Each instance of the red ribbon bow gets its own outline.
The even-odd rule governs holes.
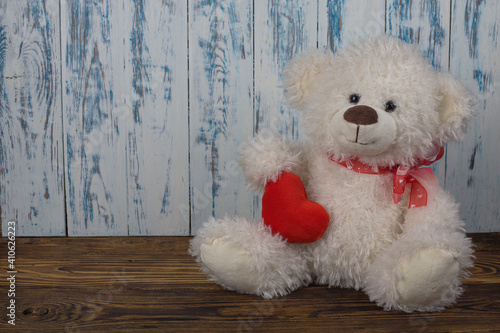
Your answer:
[[[444,153],[444,147],[439,147],[438,152],[434,159],[429,160],[425,159],[420,160],[412,167],[399,165],[397,168],[374,168],[361,162],[357,159],[345,161],[339,161],[330,156],[330,160],[358,173],[367,174],[383,174],[394,173],[393,184],[393,198],[395,205],[399,202],[401,197],[404,192],[407,182],[412,184],[409,203],[409,208],[420,207],[426,206],[428,201],[433,197],[437,190],[438,185],[431,168],[420,168],[423,166],[429,166],[443,157]]]

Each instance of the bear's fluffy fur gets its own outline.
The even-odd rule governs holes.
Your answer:
[[[292,172],[300,176],[306,186],[308,198],[321,204],[331,216],[330,225],[321,239],[309,244],[289,243],[278,234],[274,235],[261,221],[250,221],[240,218],[229,218],[207,221],[192,241],[190,251],[209,278],[228,289],[270,298],[283,295],[314,282],[331,286],[361,289],[381,307],[406,311],[438,311],[453,303],[462,291],[461,282],[472,264],[473,254],[471,241],[465,235],[457,206],[449,195],[440,189],[426,207],[408,208],[409,195],[407,190],[398,204],[392,202],[393,179],[391,174],[372,175],[355,173],[329,159],[345,160],[356,158],[375,169],[389,167],[414,165],[417,161],[435,155],[435,148],[464,135],[466,121],[471,117],[470,101],[464,88],[447,74],[437,73],[425,60],[415,46],[406,44],[394,38],[380,37],[347,47],[334,54],[315,50],[292,59],[286,68],[283,77],[286,98],[290,106],[301,111],[303,118],[302,126],[310,142],[290,142],[271,133],[259,134],[241,150],[240,164],[250,188],[261,192],[269,181],[277,181],[282,171]],[[370,106],[377,114],[377,122],[368,126],[356,126],[346,120],[345,113],[354,104]],[[359,102],[353,103],[352,95],[358,95]]]

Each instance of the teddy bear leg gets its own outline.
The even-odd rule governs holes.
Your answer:
[[[408,312],[417,311],[439,311],[454,303],[462,291],[462,278],[468,275],[467,269],[472,268],[472,246],[470,241],[462,232],[442,229],[443,230],[435,230],[427,235],[423,232],[405,235],[378,254],[366,272],[366,285],[364,289],[370,299],[387,310],[394,309]],[[441,239],[439,246],[435,243],[435,239]]]
[[[267,298],[284,295],[311,282],[308,266],[296,245],[288,243],[278,236],[272,235],[269,229],[261,222],[251,222],[241,218],[212,220],[199,229],[197,236],[191,241],[190,253],[195,257],[203,272],[208,275],[209,279],[229,290],[234,290],[242,293],[255,294]]]
[[[432,248],[419,251],[407,261],[404,261],[401,265],[402,276],[396,284],[396,289],[399,296],[398,301],[402,303],[416,308],[420,308],[438,302],[442,299],[447,299],[454,298],[453,291],[456,287],[456,279],[459,274],[459,263],[451,253],[441,249]]]

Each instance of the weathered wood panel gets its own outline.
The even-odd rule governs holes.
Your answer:
[[[450,71],[458,77],[472,93],[475,105],[476,117],[469,127],[468,134],[463,142],[448,145],[445,185],[455,195],[461,204],[460,209],[467,223],[467,230],[476,231],[500,231],[500,174],[498,166],[500,165],[500,133],[498,129],[500,122],[500,87],[499,83],[500,73],[500,46],[499,41],[500,19],[500,1],[487,1],[453,0],[452,5]]]
[[[240,144],[252,137],[253,111],[253,70],[252,1],[194,1],[190,2],[189,14],[190,30],[189,28],[190,128],[191,207],[185,205],[181,207],[186,218],[190,215],[192,232],[195,233],[197,228],[211,216],[222,217],[227,214],[251,217],[253,197],[245,188],[244,180],[237,165],[237,150]]]
[[[64,65],[62,75],[64,87],[63,101],[66,168],[66,189],[68,228],[68,235],[126,235],[127,231],[126,191],[126,160],[123,152],[126,146],[126,135],[120,135],[125,130],[119,127],[119,117],[114,116],[114,90],[111,64],[118,60],[113,58],[110,42],[114,15],[110,13],[109,3],[105,2],[95,5],[89,2],[73,1],[62,1],[61,26]]]
[[[17,236],[65,235],[64,190],[61,95],[59,11],[59,4],[58,0],[38,1],[15,1],[1,0],[0,5],[0,219],[2,226],[2,233],[6,235],[7,221],[17,221]]]
[[[185,235],[195,231],[210,216],[236,215],[260,217],[260,200],[247,191],[236,162],[238,146],[260,130],[269,128],[290,138],[301,139],[300,115],[285,105],[280,84],[283,66],[295,54],[314,47],[336,49],[354,39],[386,33],[417,44],[435,68],[455,74],[473,92],[477,114],[464,143],[448,144],[446,157],[434,166],[439,182],[458,199],[469,231],[500,231],[499,200],[500,174],[495,168],[500,159],[498,125],[500,100],[495,90],[498,86],[499,64],[498,38],[499,4],[493,0],[419,0],[340,0],[261,1],[241,0],[217,1],[99,1],[54,0],[14,1],[0,0],[0,217],[5,233],[5,220],[18,221],[18,235]],[[65,207],[67,212],[67,232],[65,224]]]
[[[177,206],[189,201],[188,131],[187,38],[187,3],[171,0],[161,2],[157,1],[132,1],[131,59],[131,77],[133,90],[139,98],[133,105],[133,112],[139,114],[128,131],[127,154],[127,162],[129,167],[127,171],[127,203],[130,235],[189,235],[189,222],[183,219]],[[119,92],[130,91],[128,87]]]
[[[317,2],[308,0],[287,2],[276,0],[255,2],[255,132],[266,128],[285,135],[291,139],[300,137],[299,114],[295,111],[291,111],[284,101],[281,83],[281,76],[284,66],[293,56],[316,46],[317,34]]]
[[[423,0],[419,1],[405,0],[387,0],[387,34],[395,36],[409,43],[417,43],[425,56],[436,69],[447,71],[448,67],[449,41],[450,13],[450,1]]]
[[[344,43],[348,43],[354,40],[381,35],[385,33],[385,7],[386,5],[385,0],[374,0],[370,1],[358,0],[344,0],[340,1],[336,0],[318,0],[318,4],[319,8],[318,13],[318,42],[320,47],[326,47],[336,52],[339,47]]]
[[[189,233],[189,223],[183,220],[177,206],[188,201],[188,176],[187,41],[186,6],[172,1],[127,1],[123,2],[105,1],[101,3],[73,1],[63,1],[62,6],[62,31],[64,67],[63,67],[66,158],[67,168],[66,177],[67,193],[68,235],[141,235],[162,234],[185,235]]]

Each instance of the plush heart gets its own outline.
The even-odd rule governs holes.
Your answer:
[[[300,178],[295,174],[288,172],[284,172],[276,182],[270,182],[266,185],[264,194],[262,200],[262,215],[264,224],[270,227],[274,234],[278,233],[290,242],[303,243],[308,243],[313,242],[321,238],[329,224],[330,217],[326,210],[318,203],[308,200],[304,186]]]

